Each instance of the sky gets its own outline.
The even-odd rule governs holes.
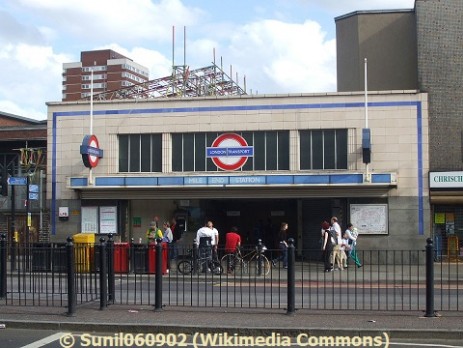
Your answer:
[[[228,74],[231,66],[233,78],[243,87],[245,75],[247,93],[259,94],[317,93],[336,91],[336,55],[335,18],[353,11],[409,9],[414,8],[414,0],[139,0],[0,0],[0,111],[39,120],[45,120],[47,116],[46,102],[61,102],[63,63],[80,62],[80,52],[101,49],[112,49],[149,68],[151,80],[171,74],[172,60],[178,65],[184,64],[184,42],[186,63],[192,69],[208,66],[215,60]]]

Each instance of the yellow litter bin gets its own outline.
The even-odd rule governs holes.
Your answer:
[[[81,233],[73,235],[73,239],[75,246],[75,258],[76,272],[90,272],[94,249],[95,239],[95,234],[91,233]]]

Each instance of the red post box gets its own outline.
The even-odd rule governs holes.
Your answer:
[[[155,274],[156,268],[156,247],[155,243],[150,243],[148,247],[147,256],[148,267],[147,268],[147,273],[150,273]],[[168,260],[168,243],[164,242],[160,244],[162,244],[162,275],[167,274]]]
[[[114,258],[113,262],[114,270],[115,273],[128,273],[129,271],[129,243],[125,242],[120,242],[122,243],[114,243]]]

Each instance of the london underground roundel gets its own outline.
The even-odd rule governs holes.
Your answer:
[[[222,170],[231,171],[239,169],[244,165],[249,157],[253,157],[253,146],[248,146],[247,142],[242,136],[235,133],[225,133],[218,136],[213,142],[211,147],[206,147],[206,156],[211,159],[216,166]]]
[[[99,159],[103,157],[103,150],[100,149],[97,137],[94,135],[86,135],[84,138],[80,147],[80,152],[82,156],[83,164],[84,162],[85,167],[90,168],[96,167],[98,165]]]

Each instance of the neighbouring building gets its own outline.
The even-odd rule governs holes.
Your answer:
[[[1,181],[0,204],[0,233],[6,233],[9,241],[16,235],[19,242],[35,242],[49,240],[49,214],[45,204],[45,188],[47,141],[47,120],[40,121],[3,112],[0,112],[0,169]],[[32,186],[31,199],[27,200],[28,191],[26,187],[28,181]]]
[[[75,101],[90,97],[92,72],[93,72],[93,93],[96,94],[108,91],[119,90],[125,87],[129,87],[145,83],[149,80],[149,69],[122,55],[110,49],[103,50],[87,51],[81,53],[81,62],[63,63],[63,82],[62,101]],[[143,85],[139,87],[143,90]]]
[[[461,117],[463,108],[463,94],[461,74],[463,70],[463,40],[461,34],[463,30],[463,2],[459,0],[416,0],[414,9],[407,10],[363,11],[354,12],[336,18],[337,39],[338,91],[359,91],[364,89],[364,58],[368,58],[368,90],[392,90],[417,89],[429,95],[429,175],[425,177],[429,182],[429,190],[431,215],[430,224],[425,228],[430,230],[437,248],[447,253],[463,255],[463,118]],[[372,128],[372,138],[373,144],[376,134]]]

